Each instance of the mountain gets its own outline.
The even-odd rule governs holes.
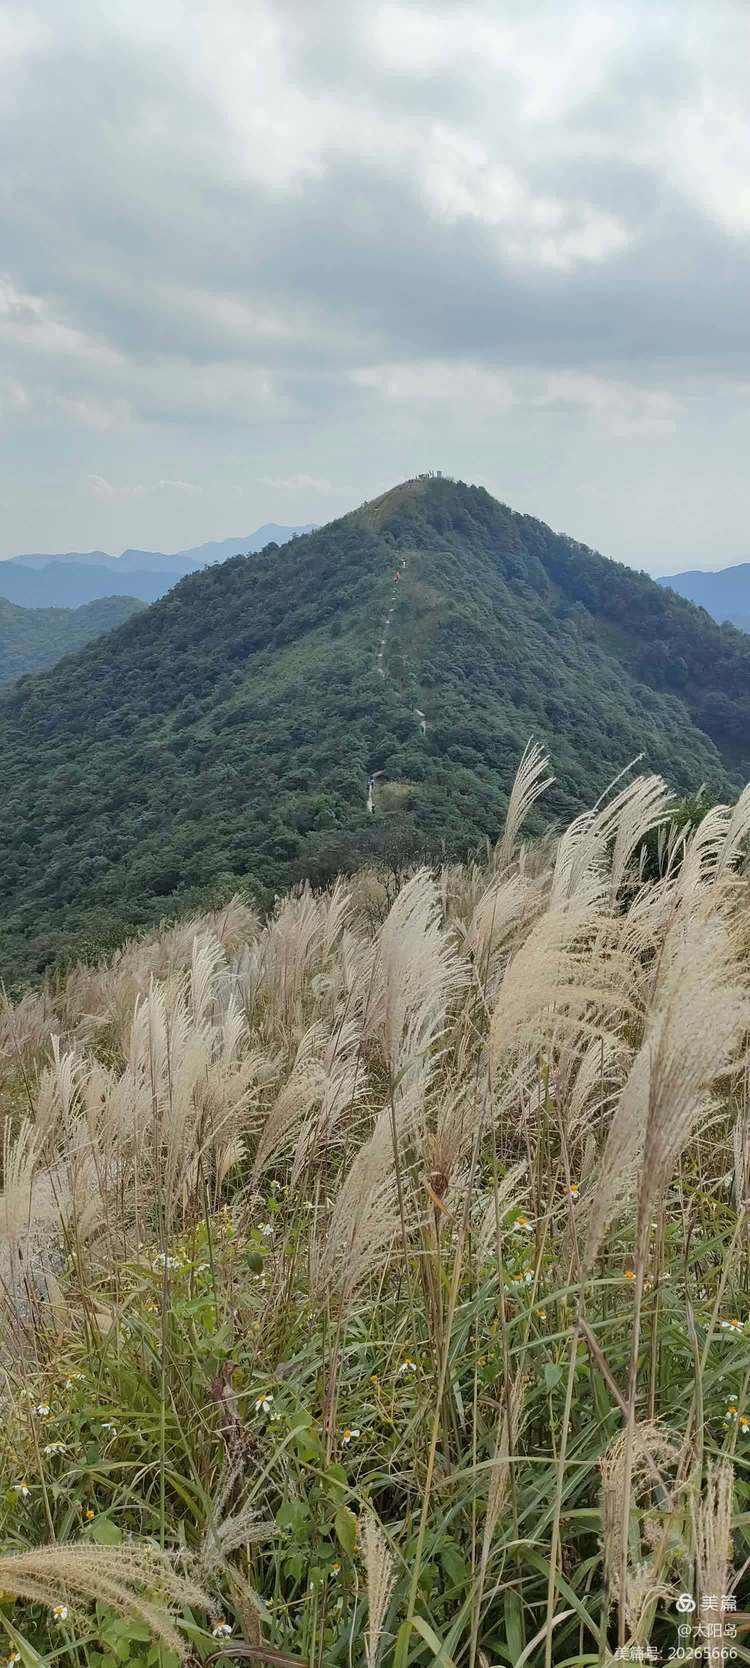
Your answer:
[[[0,685],[8,684],[25,674],[45,670],[65,656],[119,625],[144,608],[140,599],[110,596],[75,609],[52,608],[24,609],[0,597]]]
[[[59,564],[91,565],[113,569],[118,559],[102,551],[97,550],[88,552],[74,552],[56,554],[34,553],[22,554],[6,559],[0,567],[0,573],[6,568],[20,566],[36,569],[43,568],[52,563]]]
[[[228,539],[208,543],[179,552],[179,556],[190,561],[193,566],[201,566],[217,562],[222,562],[238,552],[253,553],[262,550],[267,544],[274,542],[280,545],[287,543],[292,538],[303,535],[315,530],[315,524],[306,524],[294,527],[280,525],[273,523],[267,523],[258,528],[255,532],[241,539]]]
[[[724,797],[750,774],[750,639],[637,573],[502,505],[482,489],[440,478],[420,478],[292,543],[187,575],[158,603],[44,675],[22,681],[0,699],[4,800],[0,834],[2,974],[36,971],[65,955],[117,940],[125,930],[242,886],[263,903],[298,874],[321,876],[382,849],[458,853],[496,835],[518,758],[531,734],[549,746],[557,781],[544,801],[554,819],[567,818],[594,799],[637,754],[682,792],[706,785]]]
[[[76,610],[83,605],[111,596],[114,592],[147,603],[157,601],[181,576],[173,572],[119,571],[113,560],[110,566],[91,565],[54,559],[41,568],[31,569],[9,560],[0,565],[0,596],[26,609],[69,608]]]
[[[716,571],[691,570],[661,577],[658,582],[662,587],[667,587],[704,608],[715,619],[721,622],[727,621],[747,631],[750,623],[750,563],[745,562]]]
[[[0,595],[26,607],[75,606],[111,595],[115,574],[118,594],[138,597],[148,603],[158,600],[179,578],[206,565],[221,562],[233,555],[258,552],[272,541],[280,545],[312,530],[311,523],[296,528],[269,523],[246,536],[211,542],[172,554],[127,548],[118,558],[99,551],[50,555],[33,553],[16,556],[0,563]]]

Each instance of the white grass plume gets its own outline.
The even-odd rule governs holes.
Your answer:
[[[365,1638],[367,1668],[376,1668],[385,1619],[395,1580],[394,1564],[384,1534],[372,1511],[366,1509],[360,1518],[359,1532],[364,1551],[368,1606],[368,1625]]]
[[[530,740],[524,752],[510,793],[503,832],[496,849],[496,866],[500,869],[506,868],[514,855],[520,830],[534,804],[554,781],[554,776],[545,774],[549,766],[549,758],[542,746]]]
[[[50,1607],[74,1599],[105,1605],[120,1616],[145,1623],[154,1639],[183,1657],[187,1646],[167,1605],[170,1601],[178,1610],[194,1605],[206,1610],[211,1602],[196,1581],[177,1570],[171,1557],[150,1545],[129,1544],[111,1548],[87,1542],[64,1542],[0,1556],[0,1586],[5,1593]],[[151,1596],[154,1591],[162,1592],[166,1603]]]
[[[367,1034],[379,1037],[391,1076],[396,1078],[406,1059],[427,1052],[442,1036],[449,1001],[466,985],[467,969],[441,922],[439,893],[429,871],[421,868],[401,889],[379,933],[372,994],[367,1017]]]
[[[592,1267],[606,1229],[629,1197],[637,1190],[640,1233],[642,1239],[655,1204],[670,1180],[679,1155],[709,1109],[714,1079],[731,1066],[740,1036],[750,1017],[747,993],[737,981],[730,945],[721,922],[697,922],[688,930],[681,930],[648,1021],[646,1034],[615,1108],[603,1156],[599,1186],[590,1194],[591,1209],[586,1246],[586,1265]]]
[[[717,1615],[715,1598],[730,1593],[731,1528],[734,1487],[734,1473],[732,1465],[726,1461],[720,1461],[710,1468],[705,1489],[695,1515],[695,1530],[700,1622],[705,1627],[710,1623],[719,1623],[723,1630],[720,1637],[713,1636],[712,1644],[702,1652],[708,1660],[718,1663],[726,1660],[727,1644],[736,1634],[729,1635],[723,1607]]]

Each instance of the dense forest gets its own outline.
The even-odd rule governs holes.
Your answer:
[[[465,853],[496,834],[520,754],[531,734],[549,745],[556,773],[546,812],[558,824],[601,793],[611,778],[639,753],[678,790],[727,794],[750,774],[750,639],[648,579],[497,503],[485,490],[442,479],[419,479],[306,537],[190,575],[154,606],[42,676],[20,680],[0,702],[5,799],[2,829],[3,969],[8,978],[42,970],[60,957],[119,940],[126,931],[204,900],[215,902],[239,889],[262,904],[303,873],[318,879],[377,855]],[[367,808],[368,778],[376,774],[371,815]],[[376,658],[388,619],[381,673]]]
[[[97,637],[110,631],[141,609],[143,604],[133,597],[109,596],[81,607],[67,608],[21,608],[0,595],[0,684],[10,683],[25,674],[41,671],[53,665],[64,656],[81,648]]]

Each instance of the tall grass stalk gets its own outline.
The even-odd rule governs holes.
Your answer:
[[[241,901],[140,938],[110,958],[0,1005],[0,1287],[3,1419],[0,1423],[0,1622],[32,1661],[97,1648],[97,1668],[153,1668],[163,1645],[200,1663],[219,1651],[316,1668],[478,1668],[504,1663],[575,1668],[649,1645],[664,1657],[676,1643],[674,1598],[686,1590],[707,1617],[713,1581],[739,1593],[750,1550],[750,1317],[747,1310],[750,1029],[750,794],[686,832],[670,827],[671,798],[658,776],[621,781],[557,837],[524,844],[523,821],[550,777],[544,754],[528,750],[503,830],[482,860],[397,876],[371,869],[316,894],[300,886],[263,921]]]

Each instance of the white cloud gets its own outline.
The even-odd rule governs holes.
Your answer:
[[[138,499],[165,492],[176,492],[183,495],[192,496],[200,493],[202,489],[194,483],[179,480],[163,479],[150,484],[137,483],[129,485],[115,485],[99,474],[88,474],[87,479],[89,489],[93,496],[101,501],[108,502],[116,500]]]
[[[632,41],[633,19],[625,9],[585,0],[540,0],[513,8],[478,2],[467,17],[466,5],[424,5],[387,2],[372,13],[367,33],[371,49],[390,70],[419,79],[434,78],[439,72],[494,81],[500,108],[507,90],[517,101],[519,113],[529,121],[556,121],[586,101],[610,79],[615,63]],[[642,26],[649,35],[649,20],[645,17]]]
[[[8,346],[36,354],[110,369],[121,363],[120,356],[106,343],[77,329],[58,317],[44,299],[20,289],[8,275],[0,278],[0,339]]]
[[[388,402],[422,410],[448,406],[457,411],[505,412],[513,404],[514,396],[511,378],[507,374],[477,364],[445,360],[400,362],[360,367],[352,373],[352,381],[357,387],[374,392]]]
[[[418,362],[363,366],[353,373],[354,386],[375,392],[384,401],[428,416],[432,411],[443,418],[446,410],[471,414],[472,419],[504,416],[511,408],[521,411],[546,408],[564,413],[579,412],[618,437],[672,434],[682,411],[681,403],[668,391],[637,386],[624,381],[591,374],[563,372],[546,375],[526,369],[508,371],[488,368],[476,363],[444,361]]]
[[[336,486],[327,479],[302,473],[285,477],[268,476],[259,478],[259,484],[277,490],[300,491],[309,491],[327,496],[340,494],[347,495],[349,489]]]
[[[230,485],[245,471],[248,514],[279,519],[272,493],[329,495],[332,512],[351,481],[351,500],[422,461],[421,430],[448,470],[489,478],[503,440],[503,492],[574,530],[586,498],[603,517],[594,534],[623,548],[627,527],[652,550],[645,506],[658,495],[637,437],[659,439],[659,471],[675,470],[662,536],[689,539],[700,488],[690,449],[701,445],[707,498],[728,503],[729,544],[744,553],[746,515],[736,488],[750,430],[744,297],[750,233],[749,4],[742,0],[329,0],[317,8],[295,0],[96,0],[10,0],[0,16],[0,131],[6,163],[0,321],[0,409],[14,506],[5,537],[18,549],[40,541],[47,512],[53,541],[80,542],[81,482],[96,468],[87,514],[131,540],[178,546],[223,526]],[[38,481],[70,481],[51,492],[47,511]],[[183,487],[152,481],[167,466]],[[205,482],[199,506],[187,487]]]
[[[599,210],[583,199],[534,192],[516,169],[503,162],[496,162],[481,142],[438,124],[434,131],[423,175],[427,197],[435,213],[450,223],[471,219],[502,233],[497,250],[513,260],[567,271],[582,262],[600,262],[626,248],[633,236],[623,221],[612,213]]]
[[[27,388],[11,378],[0,383],[0,412],[10,417],[21,418],[26,416],[32,411],[33,403],[31,396]]]
[[[97,432],[107,432],[113,429],[123,427],[132,420],[132,409],[127,400],[114,398],[110,399],[99,397],[91,392],[84,395],[63,394],[57,395],[57,403],[64,416],[73,423]]]
[[[639,387],[597,376],[572,373],[558,373],[546,378],[541,392],[532,397],[534,403],[543,407],[582,411],[619,437],[671,435],[675,430],[683,407],[670,391]]]
[[[10,77],[18,74],[19,65],[49,47],[53,39],[53,32],[38,16],[34,16],[28,6],[23,9],[4,5],[0,15],[0,74]]]

